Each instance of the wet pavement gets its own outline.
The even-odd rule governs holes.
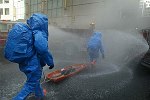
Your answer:
[[[47,96],[43,99],[46,100],[150,100],[150,69],[144,67],[140,65],[139,64],[139,58],[134,58],[129,62],[121,65],[103,61],[95,66],[94,68],[89,68],[72,77],[66,79],[61,82],[57,83],[48,82],[43,84],[42,85],[43,88],[47,89]],[[21,88],[26,79],[23,73],[20,72],[18,68],[17,64],[10,63],[4,60],[1,64],[0,71],[0,100],[11,100],[11,99]],[[48,66],[44,68],[44,72],[47,73],[61,67],[78,63],[80,63],[83,61],[80,59],[77,61],[70,61],[56,60],[55,63],[55,68],[52,70],[48,70]],[[35,98],[31,97],[26,100],[35,100],[33,99]]]

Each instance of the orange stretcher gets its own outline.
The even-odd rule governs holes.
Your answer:
[[[72,76],[80,72],[88,66],[88,64],[77,64],[69,66],[68,66],[61,69],[56,70],[47,74],[46,76],[46,80],[48,80],[54,82],[58,82],[64,80],[64,79]]]

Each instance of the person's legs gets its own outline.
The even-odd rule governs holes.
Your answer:
[[[24,87],[22,89],[17,95],[17,96],[14,97],[13,100],[25,100],[27,96],[31,93],[30,88],[28,85],[28,84],[25,83]]]
[[[95,66],[98,58],[99,58],[99,53],[97,51],[93,51],[89,53],[90,57],[91,66]]]
[[[94,65],[94,54],[93,56],[94,53],[93,52],[89,52],[90,65],[92,68]]]
[[[89,48],[87,49],[88,53],[90,62],[94,61],[93,60],[93,51]]]
[[[42,98],[44,95],[42,87],[41,89],[40,81],[42,74],[42,68],[39,66],[37,66],[35,70],[29,75],[32,75],[28,77],[27,81],[28,85],[29,83],[31,87],[30,89],[32,89],[29,91],[33,91],[32,92],[36,94],[34,95],[38,98]]]
[[[42,74],[42,69],[39,69],[35,71],[33,75],[33,76],[35,79],[36,80],[31,80],[33,84],[34,81],[36,85],[35,86],[35,92],[34,90],[36,98],[42,98],[44,95],[43,90],[41,86],[40,81]]]
[[[35,67],[35,69],[31,71],[27,70],[24,70],[25,75],[26,73],[27,79],[27,80],[24,86],[21,91],[17,94],[18,95],[14,97],[13,100],[25,100],[27,96],[31,93],[34,93],[37,98],[42,98],[44,96],[43,91],[40,85],[40,81],[42,73],[42,69],[39,65],[39,67],[35,66],[31,66],[31,67]]]

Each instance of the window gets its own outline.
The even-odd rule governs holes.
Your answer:
[[[0,4],[4,3],[3,2],[3,0],[0,0]]]
[[[63,1],[62,0],[58,0],[58,7],[62,7],[63,3]]]
[[[4,3],[9,3],[9,0],[4,0]]]
[[[0,8],[0,15],[3,15],[3,8]]]
[[[11,29],[12,28],[12,24],[7,24],[7,29]]]
[[[9,8],[5,8],[5,15],[9,15]]]

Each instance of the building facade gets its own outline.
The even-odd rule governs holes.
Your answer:
[[[14,4],[15,10],[14,12],[16,16],[16,20],[23,20],[24,19],[25,9],[24,4],[24,0],[14,0]]]
[[[37,13],[38,12],[43,13],[48,15],[49,19],[49,24],[57,26],[63,28],[83,29],[85,29],[89,28],[90,23],[94,22],[99,29],[112,28],[122,28],[120,29],[127,28],[132,28],[140,27],[141,22],[145,23],[145,19],[148,20],[150,19],[143,18],[142,13],[141,13],[143,9],[138,9],[141,7],[139,6],[140,0],[93,0],[25,0],[25,9],[26,7],[25,14],[25,19],[29,18],[33,13]],[[148,16],[149,4],[148,0],[147,0],[145,12],[147,12],[147,14]],[[148,24],[143,24],[142,26],[146,25],[150,25]]]
[[[14,11],[13,0],[0,0],[0,20],[14,20],[15,16]]]
[[[26,0],[25,3],[26,10],[25,13],[25,18],[27,19],[31,15],[36,12],[40,12],[48,15],[49,19],[49,24],[51,24],[59,27],[66,28],[87,28],[92,21],[93,21],[94,16],[92,16],[93,12],[86,9],[89,7],[92,9],[98,5],[98,6],[102,7],[104,5],[104,1],[106,0]],[[78,24],[80,21],[80,27]]]
[[[141,12],[143,17],[150,17],[150,0],[140,0],[140,4]]]
[[[24,0],[0,0],[0,20],[14,21],[22,19],[24,19]]]

